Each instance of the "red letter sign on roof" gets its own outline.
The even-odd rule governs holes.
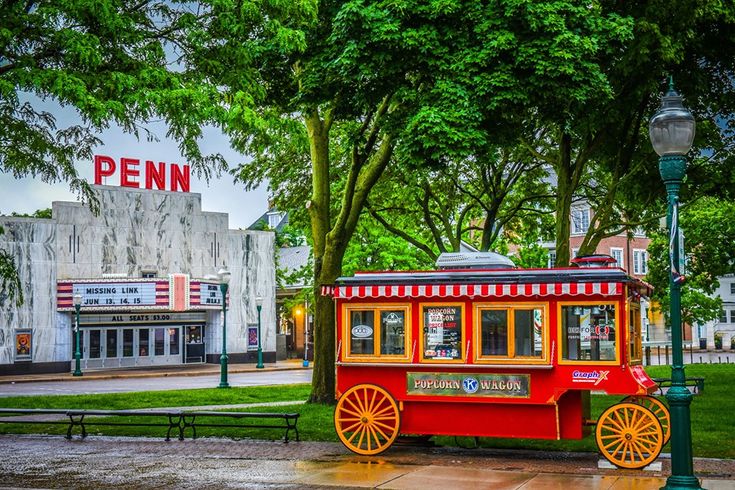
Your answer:
[[[115,161],[111,157],[100,155],[95,155],[94,158],[95,185],[102,185],[102,177],[108,177],[114,174],[116,167]],[[103,164],[107,167],[103,169]]]

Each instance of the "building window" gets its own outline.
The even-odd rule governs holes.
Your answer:
[[[624,268],[624,260],[623,249],[621,248],[612,248],[610,249],[611,255],[616,261],[616,266],[620,268]]]
[[[561,341],[562,358],[566,360],[579,361],[616,361],[616,307],[614,303],[586,305],[561,305],[561,326],[562,330]]]
[[[727,323],[727,314],[725,310],[723,308],[720,312],[720,320],[719,318],[720,323]]]
[[[643,275],[647,274],[647,264],[648,256],[647,251],[643,250],[633,250],[633,256],[634,268],[633,273],[636,275]]]
[[[730,293],[733,295],[735,295],[735,282],[731,282],[733,283],[730,283]]]
[[[730,323],[731,323],[735,324],[735,310],[730,310]]]
[[[555,250],[553,251],[549,251],[548,258],[547,266],[548,268],[552,268],[555,266],[556,262],[556,254]]]
[[[477,343],[479,347],[478,358],[487,360],[510,359],[542,360],[544,356],[543,340],[544,330],[544,306],[528,305],[513,307],[501,307],[485,305],[478,305],[476,312],[476,318],[479,323]]]
[[[275,229],[280,223],[284,217],[285,213],[276,212],[272,212],[267,214],[268,223],[268,227],[272,229]]]
[[[590,223],[590,208],[577,208],[572,210],[572,234],[582,234],[586,233],[589,227]]]

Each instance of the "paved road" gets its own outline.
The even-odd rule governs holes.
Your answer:
[[[70,381],[19,383],[12,384],[0,383],[0,397],[27,395],[58,395],[110,393],[205,388],[216,388],[220,382],[219,374],[193,376],[176,376],[110,379],[81,379]],[[287,370],[258,372],[230,373],[228,379],[230,385],[234,387],[307,383],[311,382],[312,370]]]

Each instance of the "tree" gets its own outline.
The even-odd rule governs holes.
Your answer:
[[[579,254],[592,253],[602,238],[651,223],[665,212],[661,197],[665,191],[658,175],[656,158],[648,141],[647,121],[657,109],[666,74],[671,74],[698,122],[694,154],[706,151],[707,158],[695,158],[688,172],[690,185],[685,185],[682,194],[683,201],[705,193],[732,193],[733,123],[731,115],[735,107],[732,75],[735,71],[735,7],[716,1],[680,0],[672,3],[658,0],[646,2],[609,2],[601,4],[609,15],[617,15],[630,20],[633,34],[624,44],[612,45],[601,51],[600,64],[610,82],[610,92],[601,92],[601,97],[586,104],[572,103],[555,124],[537,123],[532,119],[524,139],[530,152],[553,166],[558,183],[556,242],[557,264],[567,264],[569,259],[570,209],[575,198],[587,198],[595,212]]]
[[[383,227],[369,216],[363,215],[360,220],[357,228],[345,253],[342,266],[342,274],[348,276],[360,271],[375,270],[423,270],[432,268],[434,264],[430,257],[417,248],[407,243],[401,238],[385,233]]]
[[[440,252],[459,251],[462,240],[472,244],[482,251],[491,250],[502,233],[513,234],[512,229],[524,222],[538,223],[542,215],[550,213],[551,193],[547,180],[548,170],[539,162],[516,150],[496,147],[478,150],[476,154],[459,161],[447,161],[440,170],[429,168],[413,168],[405,163],[396,165],[385,174],[368,206],[371,215],[389,231],[427,254],[434,261]]]
[[[241,166],[237,175],[250,186],[268,178],[274,196],[291,191],[302,197],[304,190],[291,182],[308,183],[309,196],[306,202],[314,251],[315,328],[316,358],[311,400],[334,402],[334,308],[331,299],[320,295],[320,286],[332,284],[341,272],[343,259],[371,190],[395,155],[405,154],[420,165],[428,161],[442,164],[446,158],[467,157],[487,138],[488,128],[501,127],[510,115],[522,110],[548,115],[571,97],[580,102],[598,94],[592,87],[604,82],[604,75],[592,60],[609,39],[616,36],[621,20],[570,1],[538,3],[531,0],[489,3],[470,0],[455,2],[371,2],[356,0],[341,2],[320,1],[317,11],[310,2],[265,2],[269,15],[264,16],[251,4],[217,2],[201,20],[196,38],[200,43],[186,56],[204,77],[226,90],[230,117],[228,129],[236,146],[254,156],[253,162]]]
[[[701,324],[719,317],[722,299],[713,296],[719,286],[718,278],[727,274],[735,273],[735,201],[708,197],[701,199],[681,209],[679,214],[680,226],[684,233],[684,251],[687,259],[685,275],[686,279],[682,287],[682,318],[684,323],[690,325]],[[648,273],[646,278],[654,287],[653,299],[659,303],[662,311],[669,312],[669,255],[668,234],[666,230],[658,230],[652,236],[652,242],[648,249],[650,256]]]
[[[58,2],[22,1],[0,1],[3,20],[0,30],[0,147],[0,172],[12,173],[15,177],[32,176],[47,182],[64,181],[96,210],[97,200],[91,187],[76,171],[74,161],[91,160],[94,147],[101,142],[97,135],[111,124],[116,124],[127,132],[154,138],[140,123],[159,117],[168,125],[168,135],[180,142],[180,149],[194,170],[206,176],[225,168],[221,155],[202,155],[197,144],[203,122],[217,122],[225,113],[219,106],[220,98],[217,87],[203,82],[197,73],[189,71],[179,61],[190,25],[197,19],[189,3],[180,1],[68,0]],[[59,127],[56,117],[44,108],[47,102],[75,109],[78,121],[66,127]],[[3,286],[18,281],[8,255],[3,255],[3,265],[0,270]]]

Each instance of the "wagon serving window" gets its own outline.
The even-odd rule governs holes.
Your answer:
[[[491,305],[477,305],[475,317],[476,327],[475,345],[477,346],[477,360],[503,360],[514,359],[526,361],[545,361],[545,305],[523,305],[513,306]]]
[[[345,325],[343,340],[345,344],[344,353],[344,360],[357,359],[363,359],[367,357],[375,357],[388,358],[388,360],[407,360],[408,346],[409,307],[405,305],[380,306],[364,306],[346,307],[344,311]]]
[[[561,328],[560,340],[562,351],[562,359],[572,361],[617,361],[617,348],[616,344],[618,319],[615,303],[606,303],[604,304],[565,304],[560,306]]]
[[[422,313],[422,343],[421,356],[422,360],[453,361],[460,361],[464,360],[463,343],[463,307],[459,304],[438,304],[436,305],[422,305],[421,309]]]

